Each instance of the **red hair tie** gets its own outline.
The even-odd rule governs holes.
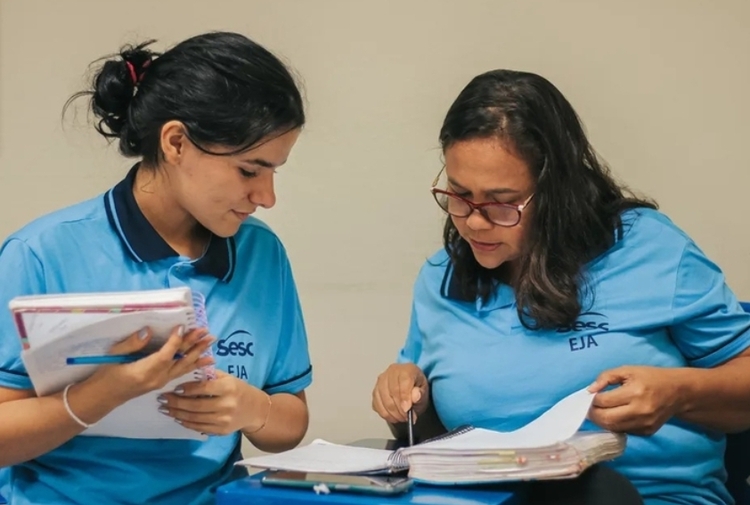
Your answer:
[[[129,71],[130,76],[132,81],[133,86],[137,85],[139,80],[134,66],[130,61],[125,61],[126,65]]]
[[[143,80],[146,68],[148,68],[152,60],[148,59],[150,60],[145,61],[141,67],[141,72],[139,76],[136,70],[135,66],[129,61],[125,61],[127,67],[130,75],[131,80],[134,86],[136,86]]]

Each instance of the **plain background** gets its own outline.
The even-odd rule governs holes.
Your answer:
[[[594,144],[619,179],[641,194],[651,196],[725,270],[729,283],[741,298],[750,299],[750,236],[746,231],[750,98],[750,3],[746,0],[489,0],[316,0],[213,0],[209,2],[134,0],[0,0],[0,234],[4,237],[36,216],[100,193],[118,181],[131,165],[92,131],[82,110],[61,122],[61,107],[69,96],[85,86],[89,63],[127,43],[156,37],[160,50],[189,36],[211,30],[237,30],[258,41],[291,64],[301,78],[309,105],[309,122],[287,166],[278,172],[278,207],[259,215],[277,231],[290,253],[306,317],[316,378],[308,393],[312,417],[308,438],[321,437],[340,442],[387,434],[384,424],[370,411],[370,394],[376,375],[394,359],[406,335],[412,284],[422,262],[440,246],[441,216],[427,190],[441,163],[437,137],[443,116],[462,87],[476,74],[500,67],[538,72],[554,82],[575,106]]]

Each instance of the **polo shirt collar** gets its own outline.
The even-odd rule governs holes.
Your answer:
[[[491,298],[485,303],[480,298],[472,299],[465,297],[460,288],[460,283],[454,269],[451,261],[449,260],[448,266],[445,271],[441,287],[441,295],[447,299],[458,302],[462,302],[475,303],[477,311],[487,311],[510,306],[515,303],[515,295],[513,289],[508,285],[502,283],[498,284]]]
[[[143,214],[136,201],[133,191],[135,177],[140,164],[135,164],[122,181],[104,194],[104,202],[107,216],[110,224],[120,239],[124,248],[136,262],[146,263],[179,256],[177,252],[160,236]],[[236,245],[233,237],[225,238],[212,235],[208,246],[203,256],[193,262],[196,272],[211,275],[225,282],[230,280],[234,272],[236,256]]]

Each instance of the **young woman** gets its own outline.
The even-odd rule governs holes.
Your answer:
[[[8,310],[0,312],[0,466],[9,467],[8,501],[16,505],[47,503],[112,503],[209,504],[215,488],[232,477],[242,434],[263,451],[278,451],[297,445],[307,429],[308,415],[304,390],[312,382],[305,330],[291,269],[284,248],[272,231],[251,215],[259,207],[270,208],[275,204],[274,173],[285,163],[305,121],[302,99],[289,70],[271,53],[239,33],[208,33],[186,40],[160,55],[148,49],[149,43],[123,49],[119,55],[104,62],[86,95],[98,120],[97,129],[104,136],[118,141],[121,154],[139,159],[124,180],[104,194],[36,220],[7,238],[0,250],[0,305],[5,306],[12,297],[28,294],[156,289],[185,285],[205,295],[211,337],[203,330],[175,332],[159,352],[130,364],[100,367],[92,377],[51,396],[36,397],[20,358],[20,343]],[[211,435],[207,441],[132,439],[80,436],[85,429],[128,400],[158,388],[189,371],[213,362],[200,354],[213,343],[217,380],[182,384],[153,407],[187,427]],[[115,353],[136,352],[150,340],[146,327],[117,346]],[[176,351],[185,356],[174,361]]]
[[[373,409],[399,431],[410,407],[420,418],[417,429],[429,427],[429,411],[449,430],[464,423],[506,432],[528,423],[569,393],[588,386],[596,393],[589,420],[603,428],[629,434],[626,452],[611,465],[633,482],[648,505],[675,503],[702,505],[731,503],[723,482],[724,433],[750,427],[750,319],[726,285],[722,273],[681,230],[649,202],[626,196],[595,154],[571,105],[549,81],[531,73],[497,70],[477,76],[463,90],[446,115],[440,136],[445,159],[445,182],[436,179],[431,192],[447,214],[443,248],[424,265],[416,281],[411,326],[399,359],[379,377],[373,393]]]

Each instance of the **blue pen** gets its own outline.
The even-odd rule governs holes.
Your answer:
[[[146,354],[129,354],[125,355],[109,355],[87,356],[68,357],[66,360],[66,365],[91,365],[114,364],[125,364],[134,362],[147,356]],[[185,356],[179,353],[174,355],[174,359],[180,359]]]

